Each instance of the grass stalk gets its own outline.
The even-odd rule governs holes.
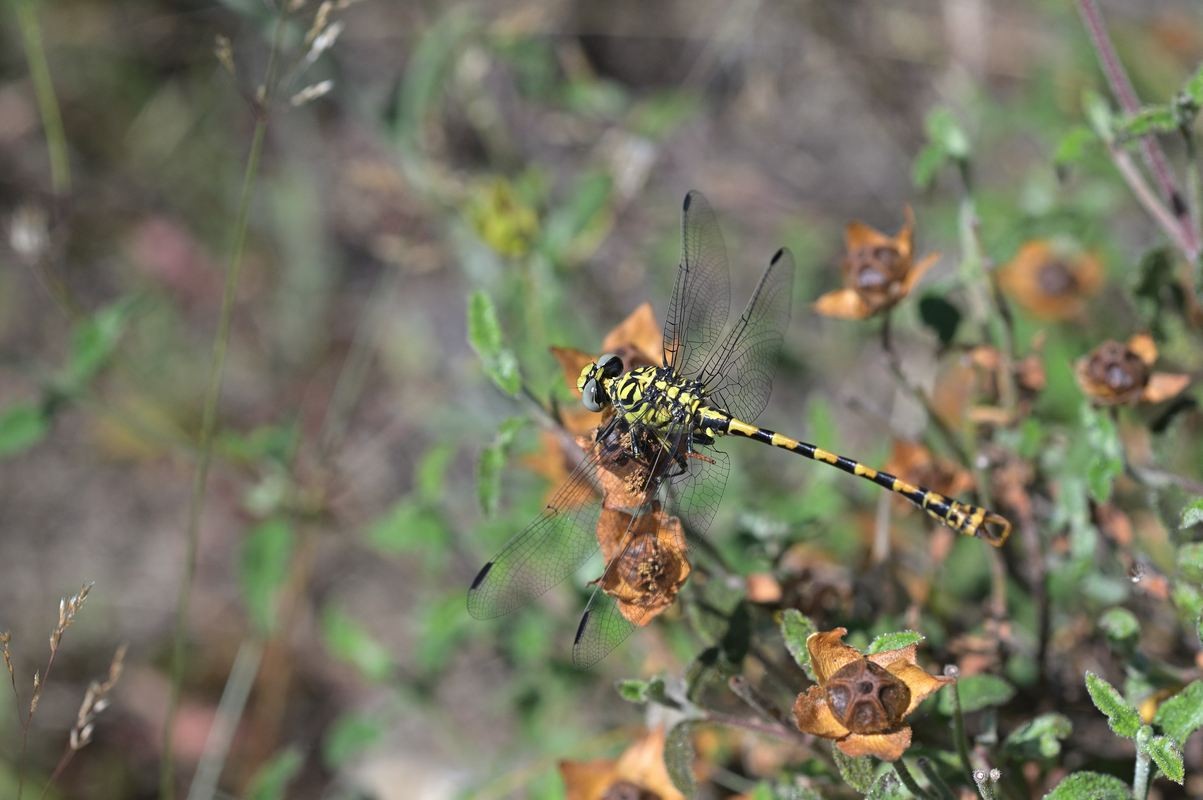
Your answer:
[[[71,179],[67,143],[59,105],[44,48],[40,23],[37,16],[35,0],[14,0],[13,5],[40,116],[47,145],[52,190],[56,196],[63,196],[70,191]]]
[[[233,310],[243,259],[251,199],[259,168],[268,121],[266,114],[260,114],[257,118],[245,169],[234,229],[233,249],[225,279],[217,330],[214,339],[203,407],[196,468],[190,497],[186,533],[186,551],[178,596],[171,667],[171,685],[165,723],[160,776],[160,796],[168,800],[174,797],[173,731],[182,688],[188,616],[192,586],[195,578],[200,523],[211,464],[217,407],[221,392]]]

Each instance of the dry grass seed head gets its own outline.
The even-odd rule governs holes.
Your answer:
[[[69,743],[72,750],[78,751],[91,742],[96,719],[109,705],[108,694],[120,679],[123,669],[127,645],[123,644],[118,647],[110,664],[107,678],[103,682],[91,681],[77,714],[77,721],[70,733]]]

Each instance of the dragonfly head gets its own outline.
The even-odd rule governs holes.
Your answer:
[[[615,354],[607,353],[585,366],[578,377],[577,386],[582,395],[582,404],[590,411],[599,412],[611,402],[608,392],[608,385],[624,370],[621,358]]]

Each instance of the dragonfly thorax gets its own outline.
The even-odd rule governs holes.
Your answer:
[[[683,379],[668,367],[644,366],[604,381],[604,393],[616,412],[629,423],[647,426],[661,431],[682,423],[691,427],[703,402],[703,391],[700,383]]]

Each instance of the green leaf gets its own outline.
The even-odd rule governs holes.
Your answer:
[[[482,451],[477,466],[477,493],[481,510],[487,516],[492,516],[496,513],[500,491],[501,478],[515,434],[526,424],[526,418],[516,417],[507,420],[501,424],[491,444]]]
[[[1055,149],[1053,159],[1056,166],[1065,167],[1078,163],[1084,158],[1090,146],[1097,142],[1097,136],[1088,128],[1080,125],[1072,128],[1061,137]]]
[[[1197,105],[1203,106],[1203,64],[1201,64],[1197,70],[1184,86],[1182,91]]]
[[[1044,800],[1132,800],[1131,787],[1119,778],[1109,775],[1086,771],[1071,773],[1050,792],[1044,796]]]
[[[1166,776],[1181,786],[1184,782],[1184,771],[1183,754],[1175,742],[1167,736],[1155,736],[1146,744],[1145,748],[1148,754]]]
[[[875,760],[870,757],[862,757],[856,758],[846,755],[838,747],[833,745],[832,750],[834,761],[844,781],[853,789],[863,794],[869,791],[873,784],[875,768]]]
[[[960,311],[955,305],[939,295],[929,294],[921,298],[919,302],[919,314],[924,324],[936,334],[942,345],[947,345],[953,341],[962,319],[962,315]]]
[[[322,614],[321,625],[324,644],[334,657],[353,666],[367,679],[376,682],[384,682],[393,674],[394,666],[390,653],[361,625],[335,606],[331,605],[325,608]]]
[[[695,757],[692,735],[695,723],[687,721],[674,726],[667,735],[664,750],[664,761],[670,778],[677,789],[688,797],[694,796],[695,782],[693,772],[693,764]]]
[[[865,800],[913,800],[913,795],[902,783],[896,772],[891,770],[880,774],[865,794]]]
[[[612,181],[608,173],[598,172],[584,175],[577,181],[568,194],[567,201],[556,206],[550,213],[544,227],[541,247],[552,261],[561,260],[596,223],[609,204],[612,190]]]
[[[252,622],[260,633],[266,635],[274,630],[277,620],[277,600],[279,591],[286,583],[295,543],[294,534],[288,522],[282,519],[272,519],[259,524],[248,535],[242,544],[240,562],[240,577],[243,596]]]
[[[969,139],[951,111],[943,106],[932,109],[925,118],[925,127],[930,141],[942,148],[945,153],[953,159],[964,160],[968,158],[970,151]]]
[[[1182,545],[1178,550],[1176,559],[1178,570],[1183,577],[1196,583],[1203,583],[1203,542],[1193,542]]]
[[[1034,758],[1052,759],[1061,752],[1061,742],[1072,734],[1072,722],[1067,716],[1057,713],[1045,713],[1018,727],[1007,736],[1003,744],[1004,750],[1018,760],[1026,760]]]
[[[1099,93],[1092,90],[1086,90],[1083,95],[1083,109],[1091,127],[1099,137],[1105,141],[1110,141],[1114,138],[1113,125],[1114,116],[1110,104]]]
[[[796,662],[812,680],[816,680],[811,663],[810,654],[806,646],[806,641],[809,636],[817,631],[815,624],[807,617],[795,609],[786,609],[782,615],[780,625],[785,644],[787,649]]]
[[[40,408],[31,404],[14,404],[0,412],[0,458],[18,454],[34,446],[46,436],[49,430],[48,418]]]
[[[1118,735],[1127,738],[1134,738],[1141,725],[1138,711],[1126,701],[1115,687],[1093,672],[1087,671],[1085,677],[1086,688],[1094,704],[1107,718],[1111,730]]]
[[[448,469],[456,451],[455,446],[447,442],[430,447],[422,456],[415,471],[415,495],[426,503],[433,503],[443,495]]]
[[[250,781],[245,797],[249,800],[281,800],[287,796],[287,788],[299,773],[303,763],[302,755],[294,748],[289,748],[274,756],[257,771]]]
[[[1081,420],[1085,435],[1087,485],[1091,498],[1097,502],[1107,502],[1110,498],[1113,482],[1123,471],[1123,451],[1113,419],[1106,412],[1095,408],[1089,402],[1084,402],[1081,407]]]
[[[971,713],[988,707],[1005,705],[1014,695],[1016,690],[1006,681],[994,675],[984,673],[957,678],[956,689],[959,696],[963,713]],[[947,690],[940,693],[937,703],[937,709],[942,715],[951,716],[954,712],[954,699],[951,691]]]
[[[1121,140],[1130,140],[1152,134],[1173,132],[1177,130],[1178,123],[1173,109],[1167,105],[1148,106],[1132,115],[1127,115],[1119,121],[1116,130],[1117,137]]]
[[[928,142],[913,159],[911,170],[911,179],[914,186],[920,190],[928,188],[947,159],[947,155],[943,148],[936,143]]]
[[[67,391],[77,390],[99,372],[110,358],[126,326],[133,304],[129,298],[102,309],[86,319],[76,324],[72,332],[70,352],[67,362],[60,376],[60,381]]]
[[[1193,732],[1203,726],[1203,681],[1197,680],[1189,684],[1181,691],[1161,704],[1154,717],[1154,723],[1179,746],[1184,746],[1187,739]]]
[[[881,634],[874,638],[864,653],[869,654],[875,654],[885,651],[902,649],[911,645],[921,643],[926,637],[922,634],[913,630],[905,630],[903,631]]]
[[[403,73],[404,77],[400,90],[395,131],[401,144],[408,144],[418,138],[424,121],[435,112],[436,103],[452,83],[448,78],[462,52],[461,46],[474,25],[470,14],[452,10],[423,31]]]
[[[1185,529],[1203,522],[1203,497],[1197,497],[1187,504],[1181,512],[1180,529]]]
[[[439,547],[446,542],[448,534],[442,518],[434,511],[406,496],[369,527],[366,536],[371,545],[384,553],[402,553]]]
[[[322,741],[322,751],[323,763],[332,770],[344,766],[377,743],[384,733],[384,725],[374,716],[357,712],[342,714],[332,725]]]
[[[471,345],[480,358],[487,374],[501,390],[512,396],[516,396],[522,386],[516,358],[511,350],[504,347],[502,333],[492,301],[483,291],[477,290],[470,296],[468,310],[468,338]]]
[[[642,704],[648,701],[648,682],[646,681],[631,679],[617,681],[616,688],[620,696],[625,700],[632,703]]]
[[[1099,627],[1113,644],[1131,644],[1139,637],[1140,623],[1132,612],[1122,607],[1117,607],[1106,610],[1099,619]]]

